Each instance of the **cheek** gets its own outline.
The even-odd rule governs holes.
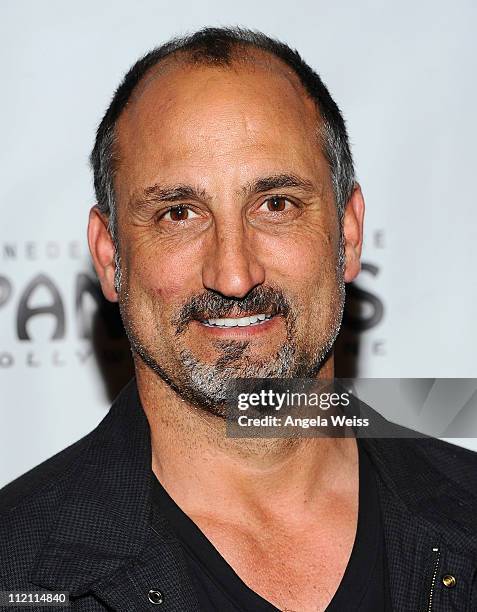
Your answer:
[[[299,289],[306,290],[307,287],[314,287],[315,291],[328,282],[335,282],[338,259],[338,252],[335,239],[331,232],[319,231],[309,232],[295,236],[268,237],[262,240],[262,252],[266,261],[266,265],[271,275],[277,275],[282,278],[286,278]]]
[[[130,249],[124,256],[128,279],[128,289],[148,294],[152,300],[159,302],[163,305],[176,303],[194,288],[200,275],[198,271],[198,265],[197,248],[191,244],[173,248],[162,247],[164,246],[146,241],[141,243],[136,242],[134,249]]]

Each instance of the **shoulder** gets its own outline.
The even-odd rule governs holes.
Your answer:
[[[445,480],[449,485],[456,484],[477,497],[477,452],[465,448],[454,444],[410,429],[389,421],[366,404],[360,401],[360,412],[369,417],[371,424],[370,428],[360,430],[359,435],[370,454],[388,475],[394,474],[397,479],[402,481],[406,489],[420,486],[424,483],[441,488]]]
[[[26,505],[31,501],[48,495],[52,488],[58,487],[63,477],[67,475],[84,448],[91,433],[80,440],[51,457],[0,489],[0,516],[4,519],[7,514],[22,506]]]
[[[434,467],[443,475],[451,481],[457,483],[477,496],[477,452],[465,448],[445,441],[433,438],[422,438],[414,441],[419,448],[421,452]]]
[[[12,584],[12,579],[20,584],[25,582],[27,570],[31,567],[43,543],[48,536],[55,519],[56,511],[64,496],[74,483],[74,473],[81,460],[84,451],[88,446],[94,431],[13,481],[0,490],[0,577],[0,586],[3,580]]]
[[[453,508],[465,506],[477,510],[477,453],[442,440],[422,435],[399,427],[397,437],[365,440],[365,445],[384,481],[388,483],[401,498],[413,506],[415,511],[418,507],[433,512],[439,507],[447,507],[452,499],[458,505]]]
[[[0,588],[5,582],[9,585],[25,585],[37,561],[54,535],[66,530],[72,535],[75,528],[88,530],[94,511],[98,509],[97,499],[98,495],[108,498],[111,488],[111,481],[124,475],[137,454],[137,447],[146,436],[147,419],[138,405],[136,410],[132,404],[136,399],[137,391],[133,379],[121,392],[105,416],[95,429],[79,440],[18,478],[0,490]],[[79,517],[82,510],[83,518]]]

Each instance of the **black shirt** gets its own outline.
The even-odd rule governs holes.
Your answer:
[[[359,506],[357,532],[350,559],[341,582],[326,612],[385,612],[392,610],[388,582],[383,532],[375,471],[369,458],[358,440],[359,458]],[[201,608],[205,612],[278,612],[277,608],[248,587],[244,583],[192,520],[182,511],[154,476],[153,499],[167,519],[180,542],[195,586]]]

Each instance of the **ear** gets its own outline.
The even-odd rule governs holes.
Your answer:
[[[99,211],[96,205],[91,210],[89,215],[88,232],[88,239],[89,247],[95,269],[102,288],[103,293],[106,299],[112,302],[118,302],[118,295],[114,286],[115,270],[115,247],[110,233],[108,229],[108,217]]]
[[[354,189],[345,209],[343,223],[343,231],[345,246],[345,269],[344,278],[345,282],[350,282],[356,278],[361,268],[360,260],[363,240],[363,226],[365,207],[364,200],[360,186],[356,184]]]

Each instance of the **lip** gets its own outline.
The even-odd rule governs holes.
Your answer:
[[[271,331],[279,322],[280,315],[273,315],[271,318],[266,320],[259,324],[244,326],[225,327],[211,326],[196,320],[191,323],[199,328],[202,333],[206,333],[215,337],[242,338],[260,335]],[[240,316],[248,316],[243,314]]]

